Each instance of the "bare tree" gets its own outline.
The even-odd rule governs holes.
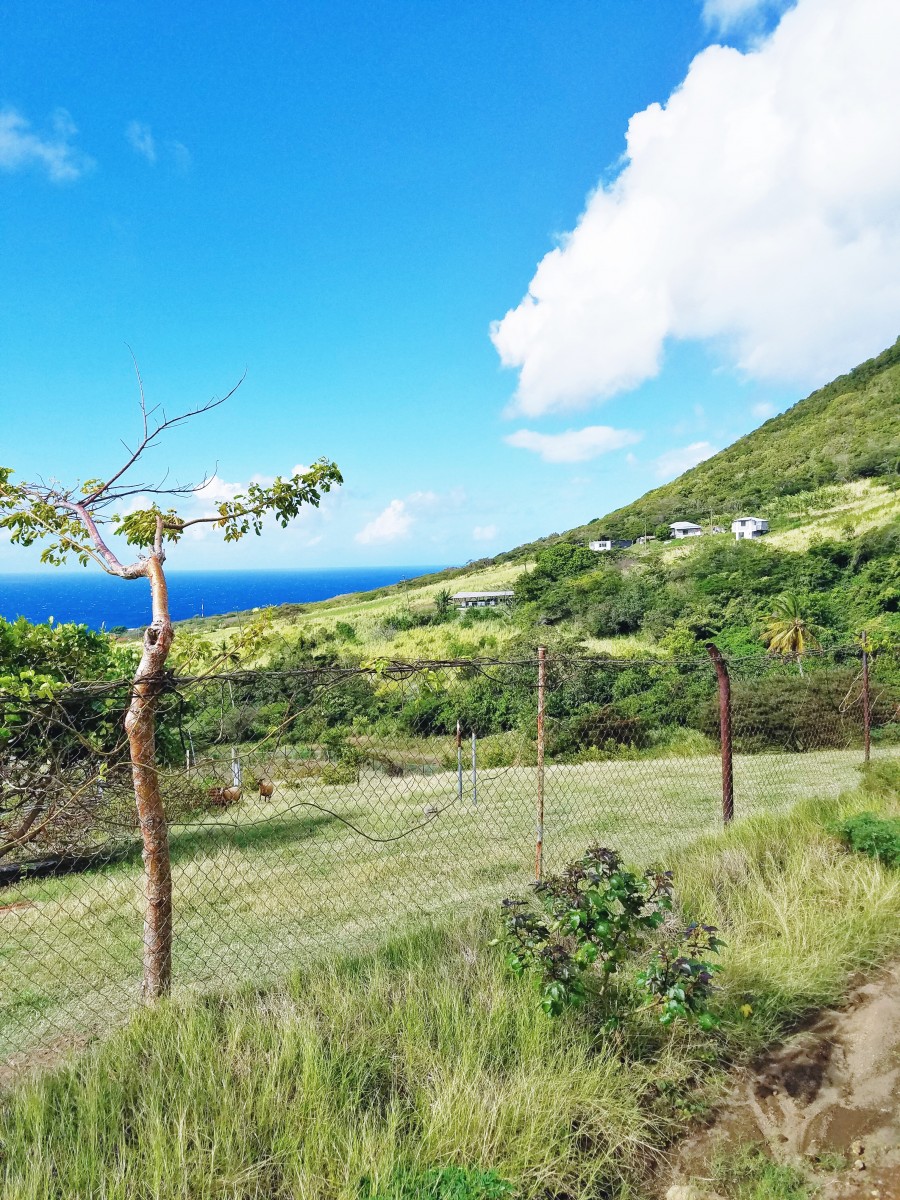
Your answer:
[[[224,541],[237,541],[250,532],[260,534],[265,516],[271,515],[284,527],[307,505],[319,506],[321,495],[343,481],[336,464],[324,458],[289,478],[278,477],[270,484],[251,483],[244,493],[218,504],[210,515],[182,517],[175,507],[162,508],[163,497],[172,505],[198,494],[210,483],[210,475],[193,485],[168,484],[167,475],[154,485],[133,483],[132,471],[168,430],[220,407],[238,388],[242,379],[228,394],[170,418],[159,408],[148,409],[140,376],[137,371],[142,422],[141,436],[119,469],[107,479],[90,479],[67,488],[56,480],[14,483],[11,468],[0,468],[0,529],[7,530],[11,541],[26,546],[47,538],[40,561],[58,566],[74,555],[84,566],[93,561],[109,574],[125,580],[146,579],[150,588],[151,620],[144,633],[141,657],[135,673],[125,722],[130,754],[135,802],[143,846],[145,892],[143,984],[144,998],[153,999],[168,992],[171,981],[172,935],[172,886],[167,821],[159,783],[156,753],[156,713],[163,686],[165,665],[174,638],[165,570],[167,544],[177,542],[191,525],[210,525],[223,531]],[[134,560],[123,562],[111,546],[110,531],[137,550]],[[137,497],[148,497],[149,506],[120,516],[115,509]]]

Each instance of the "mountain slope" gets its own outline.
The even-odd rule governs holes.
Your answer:
[[[818,390],[672,482],[652,490],[635,501],[581,527],[515,549],[497,559],[522,558],[561,536],[568,541],[604,534],[616,537],[635,537],[657,525],[679,519],[709,521],[711,513],[723,522],[742,511],[764,509],[767,501],[830,484],[897,473],[900,468],[900,338],[893,346]]]

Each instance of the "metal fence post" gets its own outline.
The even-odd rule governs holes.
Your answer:
[[[471,733],[471,767],[472,789],[472,798],[473,806],[476,807],[478,802],[477,795],[477,736],[474,730]]]
[[[463,796],[463,776],[462,753],[462,744],[461,723],[457,719],[456,728],[457,770],[457,786],[459,803],[462,804]]]
[[[734,819],[734,791],[732,733],[732,713],[730,679],[725,661],[715,644],[709,642],[706,648],[715,668],[718,682],[722,774],[722,801],[723,819],[726,824]]]
[[[862,657],[862,697],[864,740],[864,762],[869,764],[871,755],[871,704],[869,659],[866,630],[861,633]]]
[[[542,645],[538,647],[538,696],[537,719],[537,809],[535,875],[536,881],[540,882],[542,878],[542,867],[544,824],[544,754],[545,750],[544,723],[545,690],[546,684],[546,647]]]

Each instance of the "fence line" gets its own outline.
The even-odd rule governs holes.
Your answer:
[[[166,803],[173,890],[173,977],[176,990],[274,977],[319,954],[361,947],[408,924],[485,906],[562,866],[590,844],[610,844],[636,863],[651,863],[701,833],[757,811],[785,811],[804,797],[835,794],[855,784],[861,764],[900,757],[900,662],[895,648],[873,650],[866,642],[793,659],[721,655],[713,644],[702,657],[616,659],[561,654],[355,666],[304,662],[280,671],[262,669],[165,677],[158,724],[157,766]],[[50,688],[37,696],[0,694],[0,1061],[20,1062],[98,1032],[128,1015],[140,1001],[143,883],[123,716],[131,696],[131,683],[118,680]]]

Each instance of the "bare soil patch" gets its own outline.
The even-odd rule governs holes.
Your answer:
[[[824,1011],[803,1030],[739,1076],[711,1126],[682,1144],[669,1181],[671,1197],[715,1195],[715,1185],[710,1180],[710,1165],[716,1156],[756,1143],[776,1161],[803,1165],[822,1200],[855,1200],[862,1197],[900,1200],[900,966],[899,962],[875,979],[855,986],[845,1008]]]

